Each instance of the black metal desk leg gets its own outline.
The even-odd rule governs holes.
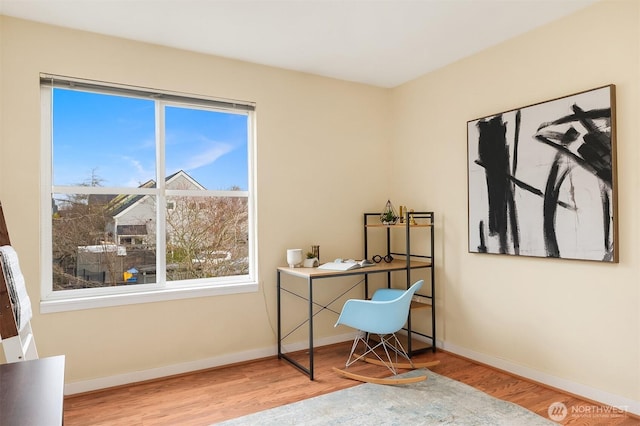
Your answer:
[[[313,279],[308,277],[309,305],[309,374],[310,380],[314,380],[314,354],[313,331]]]
[[[282,344],[281,346],[282,341],[281,320],[281,274],[279,270],[277,272],[277,329],[278,351],[278,358],[281,359],[282,357]]]

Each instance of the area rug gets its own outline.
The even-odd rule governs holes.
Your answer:
[[[431,425],[518,426],[557,425],[557,424],[515,404],[498,399],[469,386],[427,370],[428,380],[408,385],[388,385],[364,384],[223,422],[218,424],[227,426],[236,425],[330,425]],[[415,370],[401,376],[425,375],[425,370]]]

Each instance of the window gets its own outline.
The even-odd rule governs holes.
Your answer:
[[[51,206],[42,212],[43,246],[43,273],[42,308],[44,312],[99,306],[244,291],[255,288],[256,278],[255,204],[253,183],[254,105],[55,76],[41,77],[43,132],[43,206]]]

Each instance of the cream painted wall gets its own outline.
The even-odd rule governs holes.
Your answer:
[[[35,310],[33,324],[41,357],[65,353],[67,360],[66,383],[119,375],[261,349],[274,353],[276,320],[275,267],[285,264],[285,249],[320,244],[323,258],[362,256],[361,215],[364,210],[380,210],[388,196],[387,148],[390,133],[389,108],[390,91],[367,86],[87,33],[49,26],[7,17],[0,17],[3,62],[0,98],[3,125],[0,129],[0,193],[13,243],[21,257],[21,262]],[[41,72],[257,102],[258,167],[259,262],[260,290],[256,293],[163,302],[51,314],[38,314],[39,284],[43,272],[39,271],[40,113],[39,76]],[[317,332],[319,337],[340,333],[329,326]],[[89,170],[93,165],[78,165]]]
[[[393,174],[397,198],[423,203],[436,212],[439,225],[437,229],[439,329],[445,348],[518,366],[635,401],[640,401],[640,230],[638,224],[640,208],[639,174],[640,154],[640,97],[640,3],[634,0],[600,2],[576,14],[489,49],[394,89],[393,94],[394,127]],[[601,86],[615,83],[617,94],[618,211],[620,264],[468,254],[467,243],[466,121]]]
[[[39,115],[38,72],[45,72],[258,102],[258,144],[260,289],[258,293],[41,315],[36,312],[34,323],[41,355],[67,354],[67,382],[78,382],[275,346],[275,266],[284,263],[284,249],[320,244],[324,259],[361,254],[361,211],[377,211],[388,197],[411,208],[435,210],[437,223],[437,267],[439,335],[447,349],[504,362],[640,402],[640,293],[640,232],[637,222],[640,200],[638,172],[639,148],[640,8],[635,0],[616,0],[602,3],[391,90],[387,90],[155,46],[0,17],[0,196],[34,301],[39,293]],[[584,262],[474,255],[467,253],[466,192],[466,122],[475,118],[610,83],[617,85],[620,264],[612,265]],[[336,333],[328,320],[321,322],[320,337]]]
[[[2,36],[3,32],[3,20],[0,14],[0,133],[3,128],[3,104],[1,101],[3,91],[3,87],[5,83],[3,76],[4,51],[3,46],[4,45]],[[0,161],[4,157],[3,152],[2,144],[0,139]],[[2,181],[0,178],[0,193],[2,189]]]

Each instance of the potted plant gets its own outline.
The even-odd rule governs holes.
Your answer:
[[[306,258],[303,262],[303,267],[314,267],[318,266],[318,260],[311,251],[306,253]]]
[[[389,200],[388,200],[383,211],[380,216],[380,221],[385,225],[392,225],[396,223],[398,219],[398,215],[397,215],[393,206]]]

